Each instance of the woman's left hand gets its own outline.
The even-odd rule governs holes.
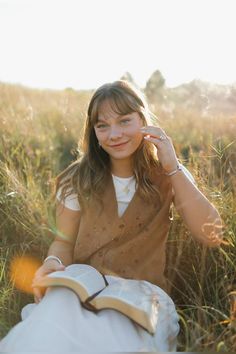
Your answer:
[[[178,164],[178,161],[173,144],[171,139],[165,132],[162,128],[154,126],[145,126],[140,129],[141,131],[144,135],[144,139],[149,142],[154,144],[156,146],[157,150],[157,155],[160,162],[166,173],[169,173],[175,170]]]

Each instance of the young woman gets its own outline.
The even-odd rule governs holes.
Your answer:
[[[128,282],[132,279],[148,281],[159,300],[158,321],[155,335],[150,334],[127,317],[116,311],[108,309],[94,313],[82,307],[78,298],[73,291],[63,287],[49,288],[44,295],[39,288],[34,286],[35,304],[28,304],[22,311],[22,321],[12,329],[0,344],[1,350],[34,351],[132,351],[176,351],[176,339],[179,329],[178,318],[173,302],[167,293],[168,285],[164,276],[165,262],[165,247],[170,223],[169,212],[172,201],[193,236],[205,245],[216,246],[220,244],[222,229],[220,216],[215,208],[198,189],[190,173],[178,161],[171,139],[162,128],[150,124],[150,113],[142,93],[125,81],[118,81],[101,86],[96,90],[89,104],[83,144],[83,156],[57,177],[57,234],[48,251],[48,256],[35,274],[35,278],[57,270],[63,270],[68,265],[74,263],[83,263],[91,265],[114,280],[118,277]]]

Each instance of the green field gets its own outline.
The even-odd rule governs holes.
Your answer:
[[[55,176],[79,155],[78,144],[83,132],[83,124],[86,114],[86,108],[92,92],[68,90],[60,91],[36,90],[0,83],[0,223],[1,227],[0,254],[0,337],[4,336],[7,332],[20,318],[20,310],[26,303],[34,301],[32,295],[25,293],[14,286],[11,281],[9,272],[12,260],[17,256],[28,255],[41,260],[46,256],[48,246],[52,242],[55,226],[54,213],[53,184]],[[167,250],[167,274],[172,284],[172,297],[176,304],[180,316],[181,332],[179,338],[179,351],[236,351],[236,319],[230,311],[229,293],[236,288],[236,274],[235,270],[236,252],[236,115],[201,114],[197,109],[192,109],[176,105],[170,114],[155,102],[152,107],[154,112],[159,118],[159,123],[172,138],[179,158],[192,173],[200,189],[218,209],[224,222],[224,243],[221,248],[207,249],[193,240],[177,214],[173,211],[173,220]]]

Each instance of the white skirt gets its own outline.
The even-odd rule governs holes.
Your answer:
[[[5,352],[29,353],[40,352],[65,352],[161,352],[176,351],[177,336],[179,331],[178,316],[173,302],[169,296],[160,288],[152,284],[153,290],[158,296],[159,306],[158,319],[156,332],[153,336],[120,312],[110,309],[103,309],[96,313],[88,310],[82,307],[78,296],[71,290],[65,287],[53,287],[48,289],[45,295],[39,304],[32,303],[25,306],[22,310],[21,315],[22,321],[13,327],[9,332],[0,342],[0,353]],[[110,276],[109,283],[117,278]]]

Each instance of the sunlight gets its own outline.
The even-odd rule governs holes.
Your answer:
[[[84,1],[76,0],[47,0],[18,0],[0,0],[0,36],[1,46],[0,69],[0,81],[20,83],[34,87],[62,88],[69,87],[77,89],[95,88],[106,81],[112,81],[119,78],[127,71],[131,73],[137,83],[143,87],[150,76],[157,68],[165,76],[167,86],[171,87],[196,79],[225,84],[236,82],[234,39],[236,24],[234,17],[234,1],[191,1],[187,0],[171,1],[151,0],[129,1],[89,0]]]
[[[10,269],[11,279],[12,282],[15,287],[20,290],[27,293],[32,294],[33,294],[33,290],[31,285],[35,273],[41,264],[41,263],[38,259],[28,256],[24,256],[20,257],[15,257],[11,263]]]

